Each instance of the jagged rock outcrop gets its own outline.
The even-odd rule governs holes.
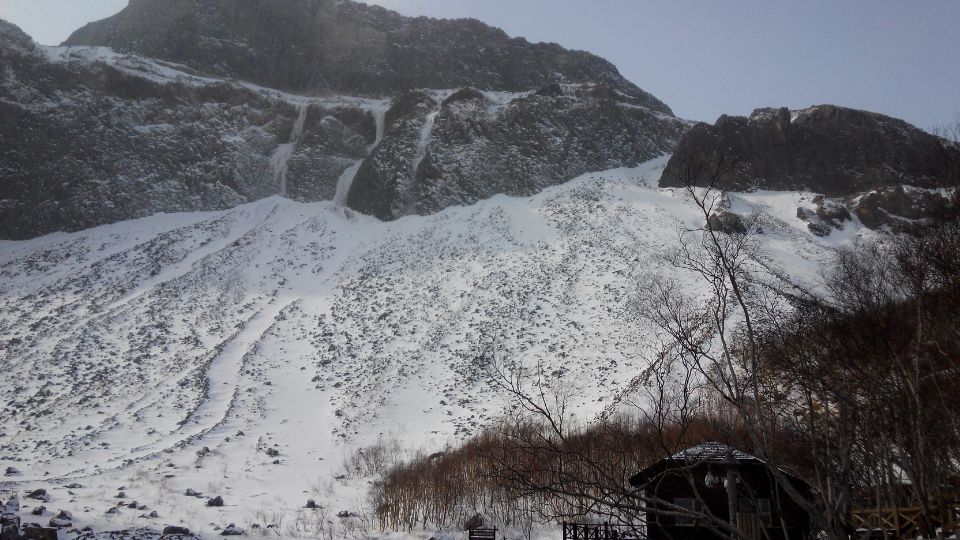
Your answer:
[[[942,194],[925,190],[960,187],[960,147],[897,119],[875,113],[828,105],[796,111],[785,109],[756,109],[750,117],[721,116],[714,125],[698,123],[684,135],[665,169],[659,185],[667,187],[712,183],[727,190],[805,190],[826,195],[819,199],[817,212],[798,208],[798,217],[810,222],[809,229],[817,235],[826,235],[854,214],[869,227],[899,229],[903,223],[929,216],[945,200]]]
[[[669,152],[687,125],[676,118],[651,110],[608,87],[593,85],[549,85],[543,89],[507,99],[497,94],[487,94],[468,87],[444,98],[427,92],[412,92],[396,100],[387,115],[387,136],[360,168],[348,198],[350,207],[386,220],[412,214],[428,214],[453,205],[469,204],[500,193],[524,197],[587,172],[637,164]]]
[[[565,49],[555,44],[534,44],[472,19],[441,20],[424,17],[408,18],[383,8],[346,0],[132,0],[128,7],[113,17],[83,26],[66,41],[66,45],[98,45],[155,58],[179,62],[207,73],[253,81],[261,85],[302,93],[324,91],[391,96],[417,88],[453,88],[472,86],[485,90],[527,91],[552,82],[604,84],[636,98],[649,108],[670,114],[668,106],[623,78],[612,64],[589,53]]]
[[[176,79],[164,66],[141,58],[117,56],[100,49],[48,49],[37,46],[15,26],[0,21],[0,54],[5,68],[0,73],[0,175],[0,238],[25,238],[60,230],[73,230],[163,212],[224,209],[279,193],[280,188],[273,159],[279,145],[287,142],[298,114],[295,106],[228,81]],[[290,192],[306,197],[332,198],[338,176],[346,166],[363,157],[374,136],[373,116],[357,108],[318,105],[310,105],[302,152],[290,158]],[[336,124],[336,129],[324,129],[323,124]]]
[[[901,120],[875,113],[828,105],[823,105],[797,111],[785,109],[756,109],[750,117],[722,116],[712,125],[701,123],[691,128],[678,145],[661,180],[662,186],[679,186],[689,179],[701,184],[709,180],[710,173],[716,170],[721,157],[733,163],[732,169],[724,167],[720,185],[728,189],[808,190],[835,197],[856,194],[877,188],[904,184],[927,188],[936,188],[960,184],[960,179],[954,175],[960,162],[960,148]]]
[[[850,202],[853,212],[864,225],[874,229],[884,228],[893,232],[909,231],[917,222],[930,219],[936,220],[946,212],[951,197],[938,191],[931,191],[899,185],[870,191]],[[953,197],[957,197],[955,191]]]
[[[116,16],[79,30],[68,42],[108,45],[124,52],[93,46],[39,47],[12,25],[3,23],[0,51],[8,66],[0,77],[0,136],[12,142],[0,149],[0,238],[24,238],[61,230],[69,231],[162,212],[223,209],[277,194],[304,201],[331,200],[384,219],[435,212],[447,206],[469,204],[498,193],[526,195],[589,171],[637,164],[670,151],[688,124],[676,119],[665,105],[622,78],[609,63],[591,55],[512,38],[477,22],[405,18],[383,9],[345,1],[311,0],[175,0],[137,0]],[[293,95],[212,73],[294,90],[327,93]],[[330,94],[329,90],[394,95],[386,100]],[[405,90],[411,87],[442,88],[469,81],[462,90]],[[132,53],[152,54],[167,60],[156,60]]]

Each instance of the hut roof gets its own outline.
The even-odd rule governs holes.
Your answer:
[[[727,445],[713,441],[708,441],[678,452],[641,470],[628,481],[634,486],[640,486],[661,471],[670,468],[676,468],[696,465],[704,463],[755,463],[760,464],[765,463],[762,459]]]

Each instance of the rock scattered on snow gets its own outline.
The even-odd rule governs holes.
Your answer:
[[[190,530],[188,528],[180,526],[169,525],[164,527],[162,534],[165,536],[170,535],[187,536],[191,534]]]
[[[230,536],[243,535],[245,532],[243,528],[237,527],[234,523],[230,523],[221,533],[222,536]]]
[[[32,491],[26,495],[26,498],[44,501],[45,502],[49,502],[49,496],[46,490],[41,488],[42,489],[37,489]]]
[[[49,526],[57,528],[63,528],[72,526],[72,513],[64,510],[60,510],[49,522]]]

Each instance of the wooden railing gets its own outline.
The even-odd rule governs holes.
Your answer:
[[[625,525],[604,523],[600,524],[593,524],[573,523],[563,522],[563,540],[635,540],[639,538],[636,530],[633,526]]]
[[[904,507],[872,508],[859,508],[851,510],[851,523],[859,532],[874,533],[875,537],[883,533],[897,539],[915,538],[926,533],[931,537],[938,531],[942,538],[955,534],[960,537],[960,502],[952,502],[939,505],[931,505],[928,509],[929,516],[935,531],[926,531],[927,525],[922,508],[918,506]]]

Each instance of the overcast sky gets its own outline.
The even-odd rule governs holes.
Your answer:
[[[803,2],[759,0],[375,0],[380,4],[408,15],[427,15],[437,17],[474,17],[534,41],[554,41],[570,48],[589,50],[614,62],[626,77],[666,102],[681,117],[712,122],[720,113],[747,114],[757,106],[801,107],[828,102],[898,116],[924,128],[945,123],[960,111],[960,0],[808,0]],[[83,23],[111,15],[126,5],[126,0],[0,0],[0,17],[16,23],[42,44],[57,44]]]

